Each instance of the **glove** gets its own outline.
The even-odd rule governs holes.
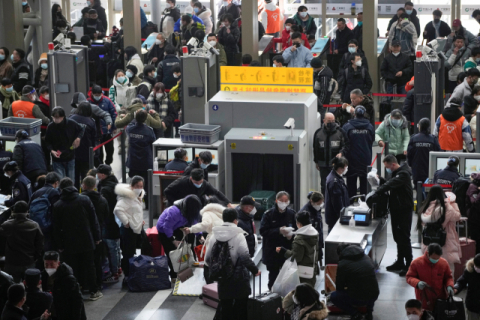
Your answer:
[[[417,284],[417,288],[421,290],[422,290],[426,287],[427,283],[423,281],[421,281]]]
[[[454,289],[450,286],[447,287],[447,291],[449,295],[449,296],[453,296],[454,294]]]

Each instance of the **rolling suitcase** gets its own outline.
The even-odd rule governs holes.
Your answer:
[[[265,211],[269,210],[275,203],[276,192],[272,191],[256,190],[258,191],[254,191],[249,194],[255,201],[258,205],[255,206],[257,210],[257,211],[254,217],[255,220],[261,220]]]
[[[158,236],[158,232],[156,226],[153,227],[146,230],[147,237],[152,247],[152,251],[150,255],[150,256],[155,257],[161,256],[165,255],[163,247],[161,244]]]
[[[216,283],[211,283],[213,284],[208,284],[203,286],[202,289],[202,297],[204,304],[205,304],[213,308],[217,309],[219,303],[218,288],[218,284]]]
[[[463,273],[467,261],[475,257],[476,251],[476,242],[473,240],[468,238],[468,219],[463,216],[457,224],[457,233],[459,233],[460,225],[462,223],[464,223],[464,227],[466,235],[466,237],[460,237],[460,243],[462,255],[460,264],[455,264],[454,277],[455,282]]]
[[[253,298],[249,298],[247,308],[248,316],[248,320],[283,320],[282,299],[278,294],[274,293],[270,293],[261,294],[261,277],[259,277],[259,294],[257,297],[255,294],[255,276],[253,279]]]

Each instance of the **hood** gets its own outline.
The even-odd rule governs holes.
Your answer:
[[[318,232],[311,224],[304,226],[299,229],[295,232],[292,233],[296,235],[314,236],[318,236],[319,233]]]
[[[306,319],[311,320],[322,320],[327,318],[328,316],[328,310],[324,302],[322,301],[320,301],[322,308],[321,310],[316,310],[306,314]]]
[[[456,199],[456,195],[452,192],[445,192],[446,197],[445,201],[447,201],[451,203],[454,203]]]
[[[127,111],[130,113],[133,113],[141,109],[143,109],[143,104],[141,103],[138,103],[131,105],[127,107]]]
[[[456,107],[451,106],[451,107],[444,109],[444,111],[442,113],[443,117],[448,121],[452,122],[457,120],[463,116],[463,114],[461,110]]]
[[[370,122],[368,119],[364,118],[356,118],[348,121],[351,125],[357,129],[367,129],[369,126]]]
[[[210,203],[212,204],[207,204],[200,212],[201,217],[206,212],[211,212],[218,216],[218,217],[222,219],[223,210],[224,212],[225,208],[222,205],[214,203]]]
[[[405,116],[402,115],[402,119],[403,121],[401,126],[399,127],[398,128],[393,126],[391,122],[391,114],[387,114],[384,119],[385,123],[385,125],[392,128],[396,130],[397,129],[403,129],[407,128],[408,124],[408,122]]]
[[[129,84],[129,78],[126,76],[125,75],[126,81],[126,82],[122,84],[118,83],[115,79],[113,82],[113,85],[116,87],[127,87]]]
[[[78,191],[75,187],[71,186],[64,189],[62,189],[60,197],[61,200],[72,200],[78,197]]]
[[[198,214],[202,208],[202,204],[200,199],[195,195],[187,195],[185,198],[175,201],[174,204],[181,212],[183,216],[189,220],[187,213],[188,212],[194,212],[195,214],[196,219],[198,218]]]
[[[474,268],[475,264],[474,266],[474,258],[473,258],[469,260],[468,260],[466,264],[466,268],[468,272],[473,273],[475,273],[476,272]]]
[[[275,11],[276,9],[276,1],[275,4],[272,0],[272,2],[268,3],[265,5],[265,9],[269,10],[270,11]]]
[[[111,176],[108,176],[103,180],[100,181],[99,184],[101,187],[105,187],[109,186],[113,188],[115,186],[118,184],[118,179],[113,175],[109,175]]]
[[[247,233],[242,229],[238,227],[233,223],[225,222],[222,226],[218,226],[213,228],[213,233],[216,239],[216,240],[224,242],[228,241],[235,237],[238,234],[242,234],[247,235]]]
[[[77,92],[73,95],[71,103],[72,107],[76,108],[78,103],[79,105],[82,102],[88,101],[87,100],[85,96],[82,92]]]
[[[54,275],[56,279],[57,278],[61,278],[73,275],[73,269],[65,263],[61,263]]]
[[[122,197],[134,200],[137,198],[136,195],[130,187],[130,185],[128,184],[120,184],[120,183],[116,185],[115,189],[115,193],[118,197]]]
[[[349,260],[353,260],[353,261],[361,259],[365,254],[361,247],[360,247],[356,245],[350,245],[343,250],[340,255],[340,260],[345,259]]]
[[[205,7],[206,6],[203,6],[202,11],[203,12],[199,13],[198,18],[202,19],[203,20],[210,19],[210,18],[212,14],[211,10],[210,9]]]
[[[16,220],[25,220],[27,217],[28,213],[12,213],[12,217]]]
[[[411,169],[406,162],[401,165],[400,166],[397,170],[393,171],[396,173],[397,176],[400,172],[406,172],[411,175]]]
[[[134,54],[131,58],[130,61],[135,60],[141,60],[140,55],[139,57],[138,53]]]

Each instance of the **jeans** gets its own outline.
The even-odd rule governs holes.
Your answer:
[[[54,171],[61,176],[60,177],[62,180],[65,176],[66,177],[70,178],[74,183],[75,181],[75,159],[72,160],[67,162],[53,162],[53,171]]]
[[[95,293],[100,289],[97,285],[96,272],[94,258],[94,250],[90,250],[88,251],[72,253],[64,251],[61,254],[61,260],[70,266],[73,270],[74,274],[78,281],[83,287],[89,289],[90,293]]]
[[[122,252],[122,256],[121,265],[126,278],[129,276],[129,259],[133,257],[136,253],[137,243],[140,239],[140,235],[133,232],[131,228],[126,228],[122,225],[120,228],[121,241],[120,243]]]
[[[390,94],[396,93],[397,94],[406,94],[405,87],[405,85],[401,86],[396,85],[396,92],[394,92],[394,84],[389,82],[386,82],[386,92]],[[389,97],[388,96],[387,101],[391,101],[393,98],[394,97]]]
[[[345,312],[351,315],[354,315],[358,313],[357,306],[362,306],[367,305],[367,312],[372,313],[376,299],[374,300],[360,300],[350,297],[347,291],[343,290],[338,290],[333,292],[332,292],[330,297],[331,301],[334,305],[338,307]]]
[[[81,162],[77,160],[75,163],[75,182],[74,184],[78,191],[84,178],[86,177],[89,170],[89,163],[87,162]]]
[[[120,246],[120,239],[103,239],[107,247],[110,271],[113,274],[117,274],[121,259]]]
[[[247,307],[248,297],[240,299],[221,299],[221,309],[222,319],[240,320],[244,320],[248,318],[247,311]]]
[[[366,195],[367,193],[367,179],[366,174],[361,176],[360,177],[360,174],[357,175],[347,176],[347,185],[348,193],[350,198],[357,195],[357,180],[360,179],[360,194]]]
[[[410,238],[412,221],[412,214],[413,208],[402,208],[394,209],[390,208],[391,216],[391,221],[393,238],[397,245],[397,259],[402,262],[405,260],[407,266],[410,264],[413,258]]]

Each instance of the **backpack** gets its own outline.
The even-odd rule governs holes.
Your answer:
[[[54,188],[50,188],[45,194],[38,198],[34,199],[31,203],[30,207],[29,212],[30,219],[38,223],[41,229],[43,234],[50,232],[52,227],[52,207],[48,197],[51,192]]]
[[[466,202],[467,197],[466,194],[468,189],[471,182],[469,178],[463,177],[459,177],[453,184],[452,188],[452,192],[455,194],[456,198],[456,202],[459,208],[460,212],[462,216],[466,216],[467,214],[467,200]]]
[[[427,246],[432,243],[438,243],[441,247],[445,246],[447,234],[445,230],[442,225],[445,220],[445,212],[442,212],[442,217],[437,221],[430,223],[426,223],[422,231],[423,244]]]
[[[230,251],[228,241],[223,242],[217,240],[213,246],[210,260],[209,264],[210,274],[210,279],[213,281],[217,281],[220,279],[227,279],[233,276],[235,267],[234,266],[230,255]]]

